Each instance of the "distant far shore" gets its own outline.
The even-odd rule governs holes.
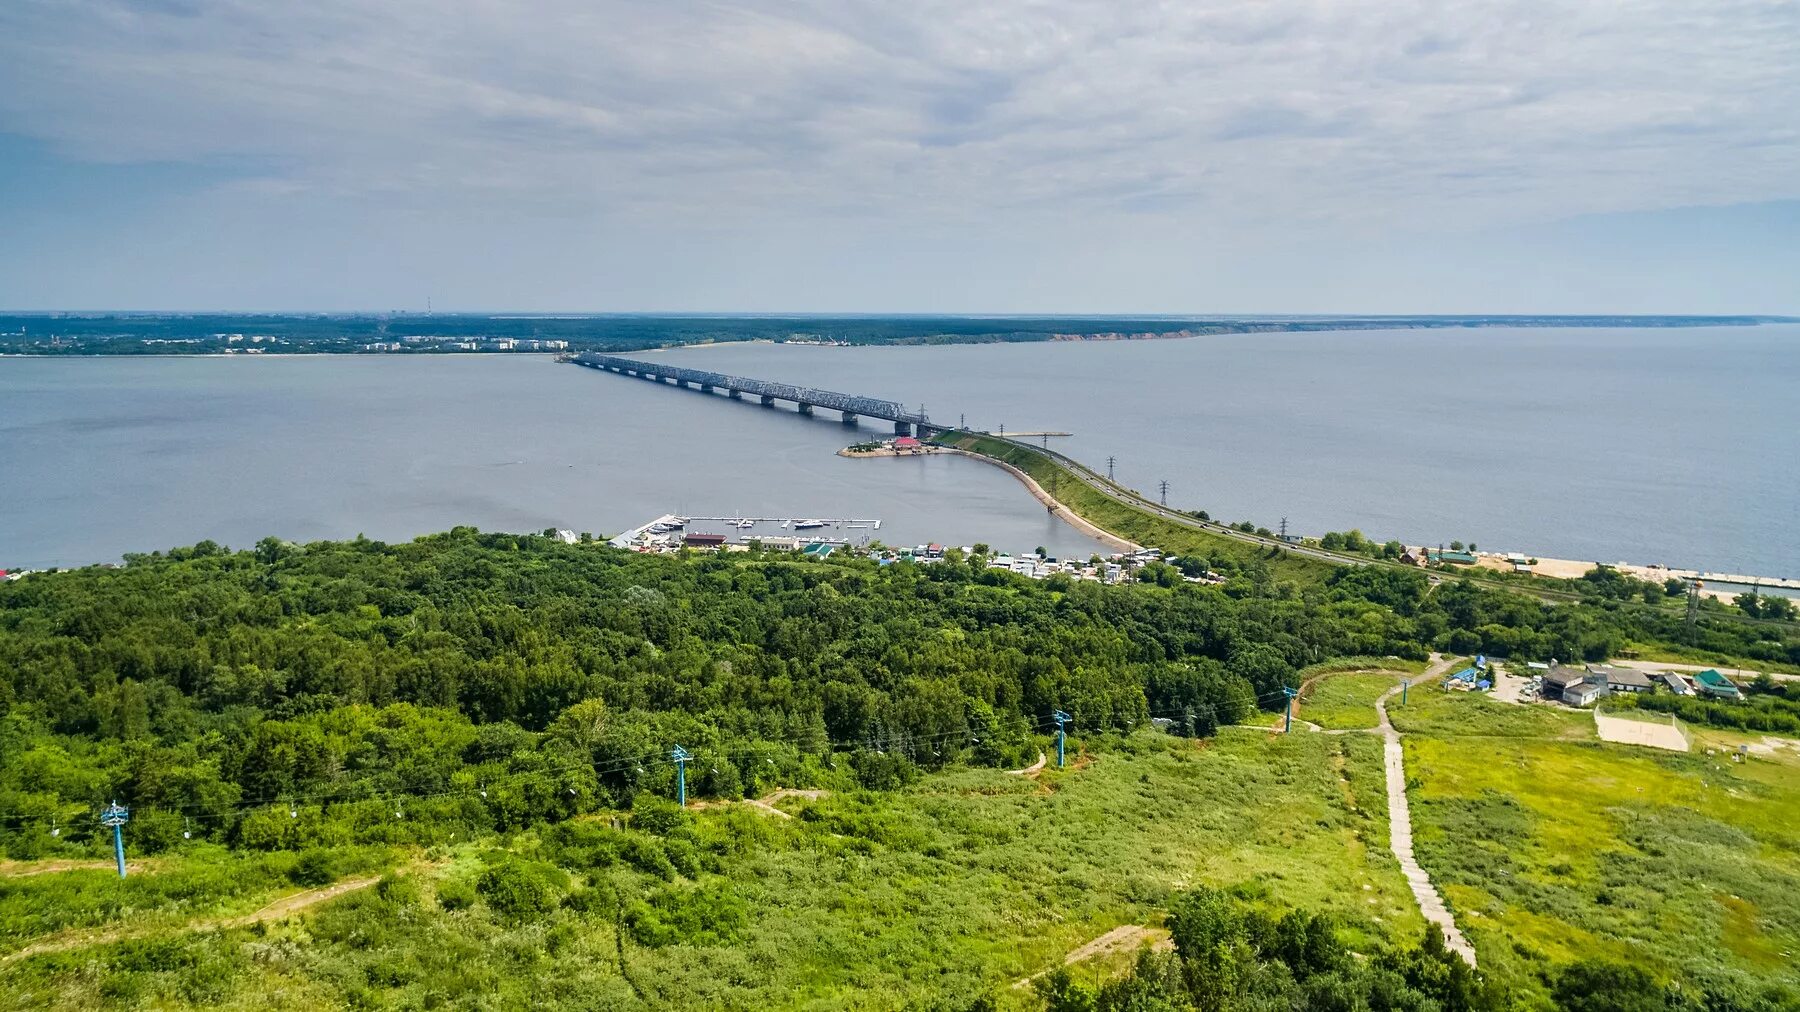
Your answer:
[[[53,357],[205,354],[263,348],[268,353],[347,354],[440,354],[562,352],[638,352],[757,343],[834,347],[1081,341],[1161,340],[1242,334],[1388,330],[1495,328],[1601,328],[1638,329],[1738,327],[1800,322],[1800,318],[1765,315],[1483,315],[955,316],[669,316],[609,315],[579,316],[355,314],[331,315],[206,314],[202,315],[0,313],[0,355]]]

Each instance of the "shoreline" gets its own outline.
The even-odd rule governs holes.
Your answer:
[[[983,455],[952,447],[928,445],[916,450],[899,451],[888,447],[866,451],[852,451],[848,446],[835,452],[838,456],[855,459],[936,455],[957,455],[978,460],[1004,470],[1020,481],[1033,496],[1048,509],[1050,513],[1084,535],[1094,539],[1113,551],[1127,553],[1139,552],[1144,547],[1109,532],[1087,520],[1053,497],[1026,473],[1010,464]]]
[[[1087,520],[1053,497],[1026,473],[1011,464],[975,453],[955,448],[943,447],[943,452],[977,459],[1000,468],[1011,474],[1023,484],[1039,502],[1045,505],[1052,514],[1082,533],[1097,540],[1115,551],[1133,553],[1142,550],[1142,546],[1109,532]]]

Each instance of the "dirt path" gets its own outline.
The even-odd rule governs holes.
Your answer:
[[[1136,950],[1147,942],[1159,952],[1173,947],[1173,942],[1166,930],[1138,925],[1122,925],[1070,951],[1065,957],[1061,965],[1069,966],[1097,956]],[[1012,988],[1023,989],[1033,981],[1053,971],[1054,967],[1015,981]]]
[[[1398,685],[1378,698],[1376,706],[1379,717],[1379,728],[1384,740],[1384,759],[1390,828],[1390,847],[1400,866],[1423,916],[1442,930],[1447,947],[1460,955],[1472,966],[1477,965],[1475,952],[1458,928],[1451,913],[1427,874],[1417,862],[1414,855],[1401,738],[1390,722],[1386,707],[1387,701],[1402,690]],[[1448,666],[1446,662],[1434,657],[1434,664],[1420,680],[1428,680]]]
[[[776,807],[776,803],[786,798],[795,797],[811,800],[817,800],[828,795],[827,791],[815,789],[788,789],[784,788],[775,791],[761,798],[750,800],[750,805],[778,817],[792,819],[792,815]]]
[[[1036,761],[1029,766],[1021,769],[1006,771],[1011,775],[1033,777],[1045,768],[1047,761],[1046,754],[1040,751]]]
[[[1,965],[46,953],[65,951],[150,935],[174,932],[189,933],[208,930],[241,928],[280,920],[353,891],[366,888],[381,880],[379,875],[342,880],[328,886],[287,895],[250,914],[198,921],[176,926],[164,925],[82,929],[57,935],[29,945],[0,958]]]

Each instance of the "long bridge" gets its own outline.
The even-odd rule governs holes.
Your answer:
[[[893,421],[895,434],[927,434],[934,429],[924,411],[911,411],[904,405],[894,401],[685,368],[617,356],[583,353],[572,356],[566,360],[586,367],[711,393],[723,390],[730,399],[740,399],[747,394],[759,398],[761,406],[772,407],[778,400],[795,403],[799,414],[811,416],[816,407],[839,412],[845,425],[855,425],[861,416]]]

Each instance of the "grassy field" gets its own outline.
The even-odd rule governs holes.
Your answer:
[[[1800,752],[1735,764],[1722,755],[1685,755],[1581,740],[1588,716],[1541,706],[1511,707],[1468,695],[1436,693],[1416,696],[1407,724],[1427,732],[1407,735],[1405,746],[1418,856],[1442,889],[1488,972],[1531,988],[1546,964],[1601,957],[1640,965],[1661,979],[1697,989],[1715,981],[1800,983],[1792,953],[1800,949]]]
[[[1466,736],[1559,739],[1596,739],[1591,713],[1556,706],[1511,704],[1497,701],[1478,693],[1443,690],[1437,683],[1413,685],[1403,706],[1397,697],[1388,706],[1389,720],[1402,734],[1454,739]]]
[[[949,445],[1010,463],[1029,475],[1073,511],[1103,529],[1130,540],[1171,553],[1228,558],[1246,564],[1262,559],[1277,578],[1303,583],[1319,583],[1335,567],[1331,564],[1177,524],[1143,509],[1123,504],[1093,489],[1046,456],[996,439],[966,433],[945,438]]]
[[[192,911],[175,898],[143,896],[144,909],[111,912],[114,923],[162,928],[155,936],[28,958],[0,968],[0,989],[52,1006],[149,1003],[264,1004],[277,994],[283,1007],[414,1006],[487,995],[500,1004],[554,1002],[600,1006],[894,1008],[909,1000],[996,993],[1010,1007],[1033,1007],[1030,996],[1007,985],[1060,962],[1065,953],[1121,924],[1152,923],[1171,890],[1193,882],[1234,887],[1274,907],[1301,905],[1337,913],[1347,939],[1411,941],[1423,927],[1387,847],[1378,741],[1360,736],[1270,735],[1230,730],[1200,743],[1149,732],[1096,745],[1066,770],[1049,769],[1037,780],[980,770],[950,771],[900,791],[783,802],[798,818],[784,819],[739,804],[695,812],[691,826],[660,837],[590,821],[578,828],[444,850],[413,873],[319,906],[301,923],[232,931],[178,932],[174,924]],[[546,912],[521,919],[470,893],[485,867],[500,859],[529,859],[562,883]],[[205,911],[242,908],[264,900],[278,871],[271,865],[235,897],[206,894]],[[220,854],[168,859],[174,872],[217,882]],[[14,880],[51,896],[68,874]],[[104,873],[82,872],[82,888],[105,890]],[[31,941],[29,928],[8,943]]]
[[[1005,1009],[1036,1009],[1031,992],[1010,987],[1119,925],[1155,925],[1172,891],[1194,883],[1225,887],[1272,909],[1303,907],[1331,913],[1351,947],[1415,940],[1423,925],[1389,852],[1379,737],[1229,730],[1198,742],[1155,733],[1073,742],[1071,767],[1030,778],[956,768],[896,790],[782,800],[787,819],[738,803],[650,820],[619,813],[417,853],[371,848],[332,855],[332,876],[391,872],[380,884],[342,895],[295,918],[224,930],[214,924],[310,886],[320,870],[298,854],[236,854],[212,846],[164,855],[124,883],[97,869],[25,876],[16,862],[0,878],[0,954],[80,933],[86,945],[0,962],[0,991],[19,1006],[293,1008],[567,1005],[612,1008],[895,1008],[993,994]],[[1770,981],[1800,983],[1791,954],[1800,946],[1800,749],[1731,762],[1727,750],[1760,737],[1701,730],[1689,756],[1597,742],[1590,714],[1418,687],[1390,711],[1404,738],[1417,851],[1492,975],[1541,998],[1552,968],[1577,960],[1608,957],[1697,988],[1720,980],[1740,992]],[[1319,681],[1305,719],[1353,727],[1374,723],[1368,704],[1395,676],[1347,671]],[[1119,951],[1082,965],[1082,977],[1123,969],[1130,955]]]
[[[1384,693],[1397,686],[1406,675],[1393,672],[1359,672],[1326,675],[1318,679],[1299,701],[1296,715],[1327,730],[1357,730],[1375,727],[1379,719],[1374,703]]]

